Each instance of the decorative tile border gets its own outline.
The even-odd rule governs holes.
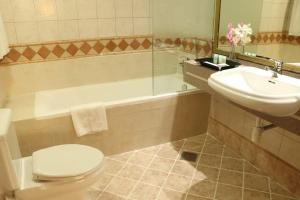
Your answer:
[[[152,36],[139,36],[135,37],[128,37],[110,38],[87,40],[79,40],[69,41],[53,42],[42,44],[13,45],[8,55],[4,59],[0,61],[0,65],[17,64],[35,62],[73,58],[90,56],[129,52],[134,52],[148,50],[152,49]]]
[[[261,147],[247,139],[243,136],[237,133],[229,128],[225,125],[218,121],[210,117],[208,127],[208,132],[223,142],[234,150],[238,152],[245,158],[253,164],[257,166],[266,174],[272,177],[281,184],[287,187],[289,190],[297,195],[300,195],[300,171],[286,162],[279,158],[273,154],[261,148]]]
[[[300,36],[296,36],[290,35],[286,32],[262,32],[251,36],[252,41],[251,44],[277,44],[281,43],[288,44],[296,45],[300,45]],[[226,36],[221,36],[219,39],[219,43],[223,45],[227,45],[229,44],[226,38]]]
[[[180,48],[180,50],[189,53],[197,54],[199,56],[210,56],[212,52],[212,41],[207,40],[198,38],[153,38],[153,45],[155,49],[174,48]]]

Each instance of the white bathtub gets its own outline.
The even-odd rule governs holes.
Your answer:
[[[122,81],[75,87],[53,90],[43,91],[35,93],[34,114],[36,119],[46,119],[69,115],[70,108],[87,104],[95,104],[104,103],[109,108],[118,105],[123,105],[137,101],[148,101],[157,97],[152,94],[164,94],[159,97],[166,96],[177,95],[177,91],[181,91],[183,84],[186,84],[188,90],[195,89],[194,87],[184,82],[180,76],[174,74],[172,75],[168,75],[156,77],[155,76],[154,83],[152,77],[139,79],[133,79]],[[152,91],[154,87],[156,91]]]

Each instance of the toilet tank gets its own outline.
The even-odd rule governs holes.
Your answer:
[[[18,142],[12,123],[12,117],[11,110],[9,109],[0,109],[0,196],[2,192],[3,193],[10,194],[15,190],[18,189],[19,185],[15,169],[13,163],[13,159],[15,159],[20,157],[20,152]]]

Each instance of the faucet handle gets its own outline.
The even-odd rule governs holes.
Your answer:
[[[281,73],[283,64],[283,61],[278,60],[274,59],[270,59],[273,63],[274,61],[274,70],[275,70],[280,73]]]

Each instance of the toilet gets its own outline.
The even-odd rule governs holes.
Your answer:
[[[20,151],[16,134],[12,122],[11,110],[7,109],[0,109],[0,199],[31,200],[86,200],[90,199],[88,191],[91,186],[97,181],[101,173],[103,164],[104,156],[102,152],[95,148],[83,145],[73,144],[60,145],[38,150],[28,157],[21,157]]]

